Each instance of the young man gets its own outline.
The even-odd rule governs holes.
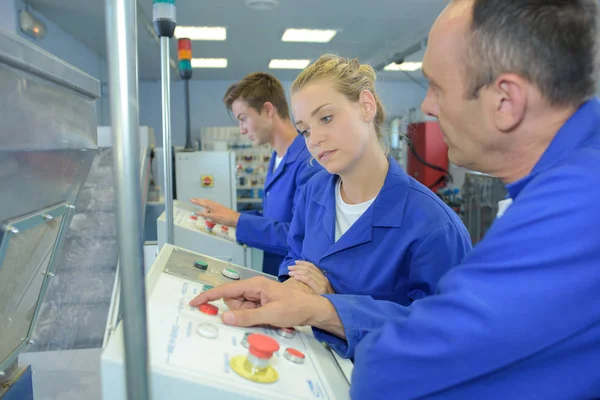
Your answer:
[[[229,87],[223,99],[224,103],[238,121],[241,135],[247,135],[254,145],[270,144],[274,149],[264,185],[263,214],[239,213],[213,201],[202,199],[190,199],[194,203],[204,208],[202,216],[224,225],[236,228],[237,241],[241,243],[264,251],[263,272],[277,276],[280,265],[288,251],[287,236],[290,222],[292,218],[296,195],[312,175],[322,169],[317,163],[309,163],[311,157],[306,147],[304,138],[299,135],[289,116],[289,109],[282,84],[274,76],[259,72],[249,75]]]
[[[244,326],[260,324],[279,326],[312,325],[317,338],[327,342],[343,355],[355,359],[351,391],[352,399],[569,399],[600,398],[600,187],[600,102],[595,96],[598,80],[598,0],[453,0],[432,26],[422,69],[431,83],[422,109],[440,120],[449,148],[449,158],[456,164],[497,176],[505,182],[512,202],[470,254],[441,278],[438,294],[416,301],[409,308],[365,296],[313,295],[259,278],[222,286],[201,295],[191,303],[195,305],[224,296],[233,311],[222,314],[225,323]]]

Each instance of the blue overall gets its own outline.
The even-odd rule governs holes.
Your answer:
[[[277,153],[273,152],[267,173],[264,189],[263,214],[241,213],[236,230],[236,238],[238,242],[264,251],[263,272],[273,275],[277,275],[280,265],[288,251],[287,236],[290,223],[292,218],[296,195],[313,174],[322,170],[321,166],[316,162],[309,164],[311,156],[305,144],[305,139],[299,134],[288,149],[278,168],[273,172]]]
[[[584,104],[562,127],[529,175],[507,187],[513,203],[493,225],[485,237],[460,265],[450,270],[440,281],[438,294],[415,302],[409,307],[361,296],[327,296],[337,310],[345,329],[347,342],[315,329],[315,335],[355,362],[351,391],[352,399],[536,399],[551,400],[600,398],[600,101],[593,99]]]

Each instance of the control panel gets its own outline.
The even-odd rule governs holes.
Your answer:
[[[174,201],[173,205],[174,233],[174,244],[195,251],[229,262],[259,271],[262,270],[263,251],[239,244],[236,240],[236,229],[216,223],[199,215],[199,208],[183,202]],[[157,224],[158,241],[159,249],[166,241],[166,223],[164,212],[158,219]]]
[[[222,300],[191,308],[189,301],[203,291],[221,284],[260,275],[273,279],[267,275],[167,244],[162,249],[147,276],[147,305],[152,394],[154,399],[192,398],[207,399],[348,399],[351,362],[340,358],[313,337],[309,327],[293,327],[281,329],[270,327],[241,328],[224,325],[220,317],[227,307]],[[122,327],[119,323],[102,355],[102,383],[104,399],[125,399],[126,387],[125,381]]]
[[[214,222],[199,215],[198,211],[193,211],[183,208],[180,203],[177,203],[177,207],[174,207],[173,213],[174,223],[211,234],[215,235],[218,237],[235,243],[236,239],[235,228],[230,228],[224,225],[221,225]]]

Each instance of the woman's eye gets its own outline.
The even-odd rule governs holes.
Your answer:
[[[321,120],[322,122],[327,124],[328,123],[332,120],[332,116],[324,116],[326,117],[322,117]]]
[[[301,135],[306,138],[310,136],[310,130],[306,129],[308,130],[304,130],[300,132]]]

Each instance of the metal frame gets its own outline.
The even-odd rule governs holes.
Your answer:
[[[173,233],[174,229],[173,210],[172,160],[173,156],[171,138],[170,103],[170,76],[169,53],[169,37],[164,36],[160,38],[161,42],[161,66],[162,88],[162,106],[163,128],[163,148],[164,180],[165,206],[167,229],[167,237],[166,242],[173,245]]]
[[[139,169],[139,137],[137,53],[137,0],[105,0],[107,29],[106,30],[108,69],[114,152],[114,175],[116,191],[117,222],[119,253],[119,271],[122,299],[123,324],[126,376],[128,399],[150,400],[146,299],[144,277],[142,215],[140,211],[141,197],[141,189]]]
[[[44,272],[45,276],[41,286],[40,293],[28,331],[21,343],[5,360],[0,361],[0,376],[4,375],[6,370],[17,360],[18,356],[27,345],[32,344],[30,340],[34,330],[43,300],[46,294],[50,279],[54,276],[54,264],[56,257],[57,251],[60,247],[62,235],[70,215],[70,211],[75,208],[72,204],[66,202],[39,211],[33,214],[15,219],[10,221],[2,227],[2,236],[0,246],[0,270],[2,267],[7,249],[10,243],[11,238],[23,232],[44,224],[48,221],[61,217],[63,218],[59,227],[47,268]]]
[[[49,53],[42,50],[30,42],[16,35],[6,35],[0,34],[0,62],[34,74],[48,80],[93,98],[99,98],[101,93],[100,82],[92,77],[73,67]]]

